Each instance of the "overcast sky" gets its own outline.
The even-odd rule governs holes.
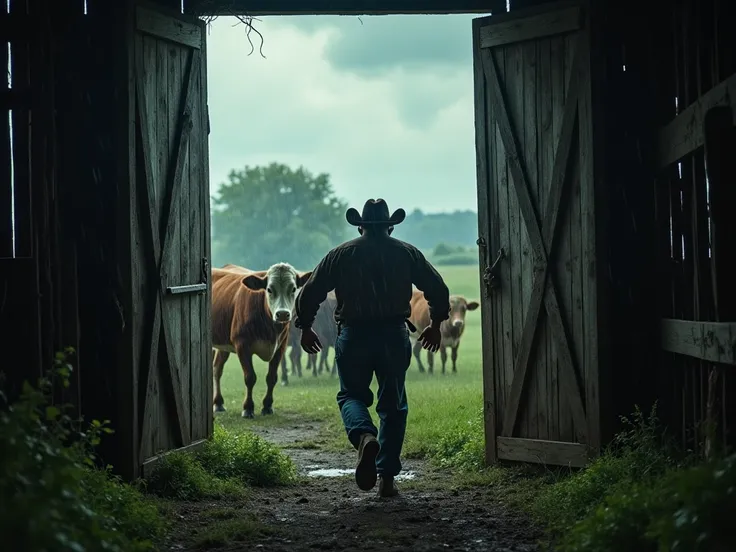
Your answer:
[[[368,197],[384,197],[392,210],[400,206],[410,211],[416,206],[428,212],[476,209],[471,22],[469,15],[341,17],[335,16],[264,17],[254,25],[264,35],[263,58],[257,53],[261,41],[252,33],[257,52],[247,57],[250,48],[242,25],[235,25],[236,19],[222,17],[213,22],[208,35],[211,177],[212,193],[224,182],[230,169],[276,161],[295,167],[302,165],[313,173],[329,172],[336,193],[358,209]]]

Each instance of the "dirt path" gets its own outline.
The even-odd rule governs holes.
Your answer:
[[[450,475],[429,471],[422,461],[405,461],[404,468],[410,479],[397,482],[402,495],[391,499],[379,499],[374,492],[362,492],[356,487],[352,473],[356,457],[348,451],[343,454],[317,449],[288,449],[289,444],[318,437],[320,428],[312,423],[301,426],[253,429],[270,441],[281,445],[298,466],[301,475],[306,476],[306,484],[286,489],[256,489],[245,503],[224,508],[221,504],[193,505],[180,511],[181,528],[192,534],[213,532],[210,524],[222,522],[238,525],[238,518],[245,519],[239,537],[200,539],[198,544],[172,544],[168,549],[188,550],[217,549],[230,552],[259,550],[279,552],[326,550],[375,551],[527,551],[538,550],[537,541],[539,534],[526,520],[508,512],[494,500],[492,489],[461,491],[453,489]],[[334,477],[315,476],[315,471],[336,469],[346,471],[346,475]]]

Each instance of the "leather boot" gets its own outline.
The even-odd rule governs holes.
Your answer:
[[[375,436],[371,434],[362,434],[358,450],[358,461],[355,473],[355,479],[359,488],[364,491],[368,491],[374,488],[377,479],[376,460],[378,454],[380,450],[380,446]]]

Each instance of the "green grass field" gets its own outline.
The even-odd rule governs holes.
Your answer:
[[[407,391],[409,402],[409,416],[404,453],[405,457],[423,457],[433,451],[439,438],[457,431],[479,414],[482,405],[480,310],[467,313],[465,331],[459,353],[457,374],[441,375],[439,354],[435,355],[435,375],[419,373],[414,359],[407,375]],[[294,420],[326,422],[325,442],[330,447],[340,449],[350,448],[341,424],[335,398],[338,387],[337,378],[324,373],[315,379],[310,372],[304,372],[303,378],[291,377],[287,387],[278,384],[274,392],[274,416],[264,417],[259,414],[266,387],[265,380],[267,364],[255,358],[255,364],[258,381],[254,389],[254,398],[257,414],[255,419],[249,420],[239,417],[245,390],[242,372],[236,356],[231,355],[225,367],[222,383],[222,391],[227,411],[217,415],[217,420],[230,429],[249,429],[259,425],[278,426],[284,424],[293,424]],[[469,299],[479,300],[479,278],[477,266],[437,266],[452,294],[460,294]],[[306,366],[307,356],[304,352],[301,365]],[[371,414],[377,422],[374,403]],[[330,353],[330,362],[333,361],[334,348]],[[426,366],[426,353],[423,353],[423,362]],[[448,358],[448,370],[452,366]],[[372,386],[375,394],[375,378]]]

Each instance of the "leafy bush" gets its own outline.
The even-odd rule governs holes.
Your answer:
[[[174,452],[162,457],[152,475],[146,482],[147,490],[165,498],[193,501],[211,498],[217,499],[231,497],[241,497],[245,495],[245,488],[239,481],[232,479],[223,479],[215,477],[208,473],[194,455],[184,452]]]
[[[156,507],[134,488],[111,476],[107,470],[96,470],[94,449],[103,434],[112,433],[105,423],[94,421],[86,431],[80,431],[78,423],[65,414],[67,406],[53,406],[51,395],[54,383],[69,387],[69,376],[72,369],[67,357],[74,352],[70,349],[57,354],[49,376],[38,381],[37,388],[25,382],[20,398],[10,405],[2,392],[0,399],[8,407],[0,412],[0,506],[0,531],[9,550],[42,551],[83,551],[87,550],[126,551],[152,550],[154,541],[161,536],[165,527]]]
[[[656,413],[656,404],[652,409],[647,419],[637,407],[631,419],[622,416],[625,429],[616,435],[611,446],[585,469],[564,478],[542,490],[532,506],[532,511],[539,517],[554,531],[564,531],[595,510],[607,496],[619,489],[631,489],[637,484],[660,476],[675,465],[669,450],[662,438]]]
[[[677,471],[663,481],[663,486],[668,492],[663,496],[662,507],[667,507],[667,514],[653,520],[650,527],[651,534],[657,537],[660,551],[682,552],[723,551],[731,548],[736,540],[736,527],[733,521],[733,515],[736,510],[736,453],[726,458],[682,471]]]
[[[467,471],[479,470],[484,467],[485,461],[483,414],[482,410],[475,416],[468,420],[466,424],[458,427],[456,431],[445,434],[439,441],[436,450],[431,453],[431,458],[440,466],[444,468],[452,467]]]
[[[661,487],[649,482],[645,484],[631,484],[604,498],[601,505],[594,509],[592,513],[573,526],[566,532],[558,549],[567,552],[606,552],[616,550],[628,550],[634,552],[657,552],[656,544],[646,535],[650,517],[661,504],[659,492]]]
[[[532,509],[561,539],[557,549],[563,552],[602,552],[612,550],[628,550],[640,552],[725,551],[729,543],[736,541],[736,529],[732,522],[732,514],[736,509],[736,455],[700,465],[692,465],[689,457],[678,460],[671,446],[663,440],[654,407],[647,420],[637,408],[632,419],[622,419],[628,427],[617,435],[611,447],[586,469],[542,489],[534,500]]]
[[[195,453],[175,452],[163,457],[146,483],[147,490],[163,497],[194,501],[209,498],[239,497],[245,494],[247,486],[270,486],[287,485],[296,481],[296,468],[291,459],[276,446],[253,433],[235,434],[216,423],[213,438]]]
[[[209,442],[195,455],[207,473],[225,479],[236,479],[247,485],[263,487],[268,486],[289,485],[296,481],[296,468],[292,460],[277,447],[259,436],[252,433],[235,434],[219,424],[215,424],[213,439]]]
[[[619,490],[608,496],[593,513],[580,521],[567,534],[559,547],[564,552],[623,550],[661,552],[716,552],[730,550],[736,538],[736,530],[733,523],[733,513],[736,509],[736,455],[718,461],[685,469],[675,469],[660,477]]]

